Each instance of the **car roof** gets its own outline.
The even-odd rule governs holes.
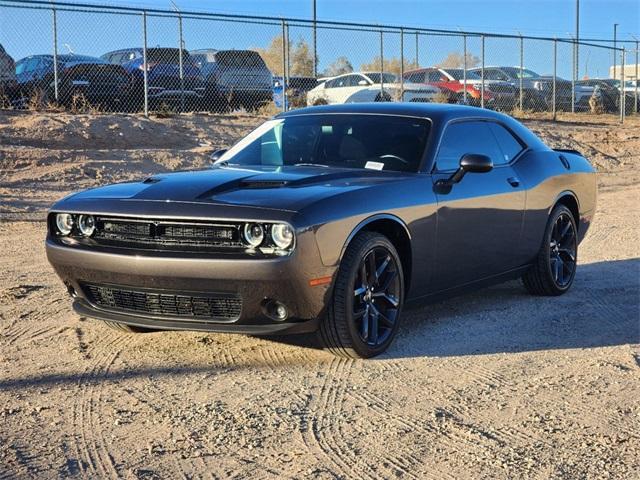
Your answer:
[[[297,109],[278,114],[273,118],[283,118],[316,114],[355,114],[390,115],[415,117],[428,119],[432,121],[437,130],[441,130],[448,121],[459,119],[493,119],[506,125],[516,133],[529,147],[547,149],[549,148],[531,131],[512,117],[495,111],[471,106],[435,103],[411,102],[371,102],[369,103],[351,103],[315,106]]]
[[[371,102],[369,103],[352,103],[315,106],[292,110],[278,115],[277,118],[283,118],[291,116],[314,114],[370,114],[412,116],[443,120],[447,120],[451,118],[466,117],[501,118],[506,116],[494,111],[469,106],[434,103],[412,102]]]

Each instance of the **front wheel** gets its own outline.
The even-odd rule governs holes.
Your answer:
[[[404,299],[404,282],[402,264],[394,246],[385,236],[371,232],[363,232],[356,236],[348,246],[338,271],[331,302],[321,323],[319,331],[321,343],[330,351],[336,355],[351,358],[367,358],[375,356],[383,352],[388,348],[396,334]]]
[[[553,210],[549,218],[540,250],[534,264],[522,277],[524,285],[529,292],[535,295],[556,296],[566,293],[574,281],[577,263],[577,230],[575,220],[571,211],[565,205],[558,205]]]

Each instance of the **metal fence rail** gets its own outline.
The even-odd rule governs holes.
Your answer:
[[[571,39],[328,21],[139,8],[33,0],[0,0],[0,45],[16,61],[15,80],[1,70],[1,107],[20,109],[63,108],[71,111],[162,112],[210,111],[220,113],[242,110],[269,113],[310,105],[366,101],[407,101],[460,103],[509,112],[515,115],[533,114],[554,119],[562,111],[588,115],[609,113],[624,119],[625,115],[638,113],[638,41],[618,40],[614,47],[609,39]]]

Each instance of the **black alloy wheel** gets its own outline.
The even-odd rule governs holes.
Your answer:
[[[336,355],[349,358],[369,358],[384,352],[390,345],[398,330],[404,298],[404,279],[403,266],[395,247],[387,237],[375,232],[360,232],[349,244],[344,254],[334,282],[331,302],[327,307],[327,312],[321,320],[319,328],[319,339],[323,346]]]
[[[573,213],[564,205],[557,205],[553,210],[547,223],[542,244],[534,264],[522,277],[524,285],[529,292],[535,295],[558,296],[568,291],[574,281],[577,265],[577,247],[578,243],[576,222]]]

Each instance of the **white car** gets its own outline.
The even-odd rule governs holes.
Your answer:
[[[311,90],[307,94],[307,106],[317,105],[399,100],[407,102],[432,102],[441,91],[438,87],[407,82],[402,86],[395,75],[390,73],[370,72],[353,72],[328,79]]]

